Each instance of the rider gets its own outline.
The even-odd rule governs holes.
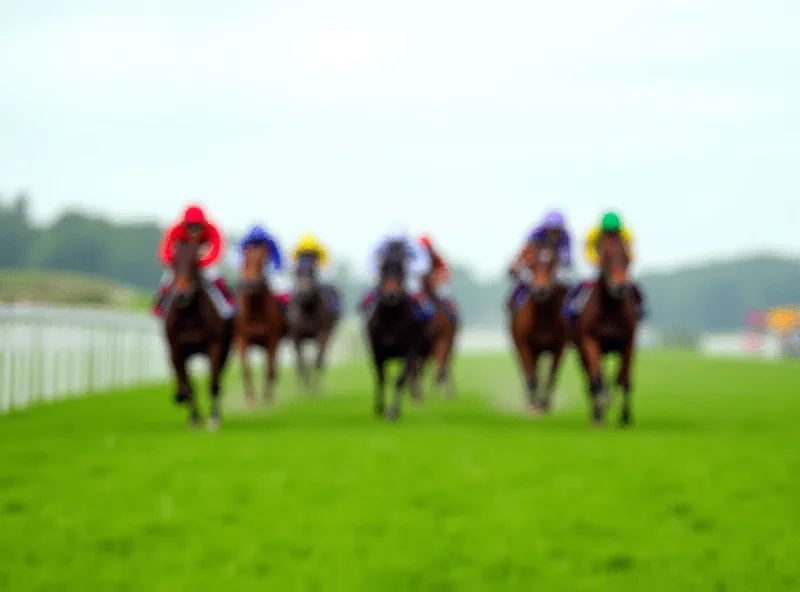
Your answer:
[[[245,251],[249,248],[257,248],[266,250],[266,257],[263,272],[265,279],[274,273],[280,272],[284,270],[284,263],[280,248],[276,238],[262,226],[255,224],[248,231],[240,241],[239,244],[240,256],[243,256]],[[287,306],[289,298],[288,293],[279,293],[275,296],[283,306]]]
[[[450,271],[448,266],[438,250],[434,247],[431,239],[429,235],[423,234],[418,239],[420,243],[427,251],[430,257],[432,265],[432,271],[423,278],[422,282],[425,292],[435,301],[439,300],[446,304],[449,313],[454,315],[456,314],[455,303],[443,293],[446,289],[446,285],[450,280]]]
[[[295,246],[292,253],[292,259],[295,266],[302,258],[310,258],[314,263],[317,269],[322,273],[327,268],[329,261],[328,251],[317,238],[316,236],[310,233],[306,233],[300,239]],[[338,292],[334,286],[326,282],[322,285],[323,293],[327,299],[331,312],[336,315],[340,314],[341,310],[341,300]]]
[[[373,277],[379,276],[382,261],[390,247],[394,244],[400,244],[404,248],[406,271],[410,279],[420,279],[431,273],[432,267],[431,257],[426,248],[418,241],[413,239],[405,228],[397,226],[386,233],[372,249],[367,267],[368,274]],[[420,302],[419,297],[411,297],[411,302],[414,310],[420,320],[428,321],[435,313],[435,308],[432,302]],[[366,312],[374,301],[378,294],[379,288],[375,287],[366,294],[361,304],[361,311]]]
[[[565,286],[569,285],[569,277],[573,263],[572,250],[572,240],[566,226],[565,216],[559,210],[551,210],[545,214],[539,223],[529,234],[521,251],[510,268],[509,273],[517,281],[507,301],[507,308],[511,308],[531,279],[528,267],[534,246],[552,248],[557,258],[556,277],[558,282]]]
[[[234,309],[234,299],[218,269],[214,267],[223,252],[224,241],[217,225],[208,219],[203,209],[194,203],[186,208],[180,221],[168,228],[162,238],[158,251],[160,261],[167,268],[160,281],[157,296],[152,310],[158,317],[163,315],[165,301],[171,285],[173,275],[172,268],[177,242],[193,242],[202,249],[206,249],[198,261],[203,280],[203,285],[217,309],[224,318],[231,317]]]
[[[596,269],[600,264],[600,255],[599,248],[603,239],[610,236],[619,236],[623,242],[629,261],[633,261],[633,236],[628,226],[624,224],[620,215],[614,211],[607,211],[602,216],[600,222],[588,231],[585,241],[585,255],[590,264]],[[584,299],[577,297],[592,287],[592,282],[583,282],[573,290],[568,299],[569,310],[573,313],[580,312],[573,307],[573,302],[579,302]],[[644,300],[640,287],[634,282],[632,286],[637,305],[637,313],[640,319],[645,316]]]

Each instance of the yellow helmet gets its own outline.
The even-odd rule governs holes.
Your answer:
[[[302,251],[319,251],[321,248],[318,239],[312,234],[305,234],[300,239],[297,246],[297,250]]]

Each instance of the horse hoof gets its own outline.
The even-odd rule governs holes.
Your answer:
[[[219,430],[220,424],[220,420],[217,418],[210,418],[207,423],[207,429],[212,432],[215,432]]]
[[[180,391],[176,391],[174,395],[174,402],[179,405],[188,402],[190,399],[189,395]]]
[[[188,428],[190,432],[195,432],[198,430],[200,422],[196,419],[192,419],[194,420],[190,420],[188,424]]]
[[[400,410],[395,407],[391,407],[387,414],[387,418],[390,422],[394,422],[400,419]]]
[[[622,428],[629,428],[633,426],[633,421],[631,417],[626,415],[624,415],[620,417],[619,423],[619,427]]]

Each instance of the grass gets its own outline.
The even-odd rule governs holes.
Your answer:
[[[52,271],[0,270],[0,302],[24,302],[40,304],[54,304],[76,306],[98,306],[131,310],[145,310],[149,307],[151,296],[142,292],[120,285],[110,280],[95,276],[84,274]]]
[[[225,425],[220,433],[186,433],[183,411],[170,405],[167,388],[150,388],[41,406],[0,419],[0,590],[228,590],[416,591],[439,590],[589,591],[800,590],[800,395],[800,365],[706,360],[675,352],[641,354],[637,371],[636,428],[618,430],[613,413],[606,429],[590,429],[580,384],[569,359],[553,417],[533,420],[520,413],[520,386],[513,360],[504,356],[462,358],[457,365],[458,399],[446,402],[431,394],[421,407],[409,405],[402,422],[392,426],[371,417],[370,380],[363,363],[331,370],[325,396],[314,400],[290,392],[294,377],[284,373],[280,405],[270,412],[245,413],[232,376]]]

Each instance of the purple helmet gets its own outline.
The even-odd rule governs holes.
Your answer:
[[[542,221],[541,226],[544,228],[550,229],[565,230],[565,219],[562,213],[556,210],[552,210],[547,212]]]

